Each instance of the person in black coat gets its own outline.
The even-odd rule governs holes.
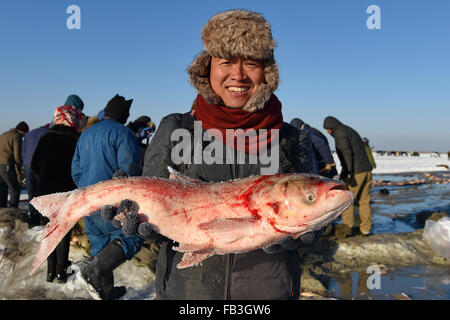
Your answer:
[[[79,122],[81,118],[81,112],[75,108],[70,106],[64,106],[56,109],[53,120],[53,125],[46,134],[41,137],[33,155],[31,166],[33,171],[38,175],[39,179],[36,192],[36,196],[40,196],[58,192],[64,192],[73,190],[77,188],[71,177],[71,164],[78,137]],[[56,278],[59,283],[64,283],[67,279],[67,268],[70,264],[69,258],[69,250],[71,235],[69,231],[47,259],[47,281],[51,282]],[[48,218],[44,219],[48,222]]]
[[[329,116],[324,119],[324,127],[335,140],[336,151],[341,163],[342,169],[340,175],[340,179],[346,183],[348,188],[353,194],[358,203],[359,210],[359,214],[361,222],[359,228],[360,234],[367,235],[371,232],[372,220],[370,204],[370,188],[372,180],[372,172],[373,168],[367,156],[364,142],[358,133],[350,127],[342,123],[334,117]],[[348,226],[349,233],[354,226],[354,206],[352,205],[342,214],[343,224]]]

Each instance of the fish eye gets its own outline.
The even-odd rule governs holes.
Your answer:
[[[310,192],[306,194],[306,198],[307,202],[310,202],[311,203],[315,201],[316,197],[316,195],[312,192]]]

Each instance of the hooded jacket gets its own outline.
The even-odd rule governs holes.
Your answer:
[[[299,259],[297,250],[287,250],[272,254],[268,254],[261,249],[239,254],[216,255],[207,259],[201,265],[179,270],[175,267],[181,260],[183,253],[172,250],[174,244],[170,239],[162,238],[161,247],[156,266],[156,289],[159,299],[298,299],[300,282],[299,274],[300,270]],[[181,164],[177,165],[172,162],[171,154],[178,141],[171,141],[172,132],[177,129],[185,129],[190,133],[191,145],[194,146],[194,125],[195,115],[187,114],[172,114],[163,118],[157,130],[145,155],[143,175],[168,178],[169,174],[166,167],[171,166],[186,176],[204,181],[217,182],[246,177],[260,174],[261,164],[237,164],[236,158],[232,162],[224,160],[226,156],[224,151],[223,165],[219,163],[207,164],[203,161],[199,164],[194,164],[194,148],[191,149],[190,164]],[[279,173],[296,172],[310,172],[307,168],[311,168],[310,148],[299,141],[299,133],[297,129],[285,122],[280,132]],[[208,146],[210,142],[204,142],[202,146],[203,151]]]
[[[352,173],[358,173],[372,171],[373,169],[367,157],[363,140],[357,132],[350,127],[345,125],[335,118],[330,116],[324,119],[324,128],[332,130],[331,134],[335,140],[335,146],[337,154],[340,160],[343,172]]]

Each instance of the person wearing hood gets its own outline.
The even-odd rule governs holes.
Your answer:
[[[39,140],[31,161],[31,169],[38,176],[35,196],[40,196],[60,192],[72,191],[77,188],[71,176],[71,164],[77,141],[79,135],[78,132],[82,116],[79,110],[70,106],[57,107],[54,113],[53,120],[53,126]],[[69,252],[71,233],[70,230],[47,259],[47,281],[52,282],[56,277],[57,283],[65,283],[67,279],[67,268],[70,264],[69,257]],[[44,217],[42,219],[48,222],[48,218]]]
[[[162,119],[145,154],[143,175],[169,178],[168,165],[190,178],[211,182],[217,182],[263,174],[311,172],[310,146],[299,142],[299,131],[283,120],[280,102],[274,93],[278,86],[279,78],[278,68],[274,56],[275,42],[272,37],[270,25],[261,14],[244,10],[229,10],[213,16],[202,29],[202,38],[205,49],[193,61],[188,70],[190,82],[197,91],[195,106],[191,109],[191,100],[179,108],[189,112],[170,114]],[[173,250],[173,241],[160,235],[152,235],[160,245],[155,274],[155,286],[158,299],[298,299],[300,288],[300,266],[298,252],[299,246],[308,245],[318,237],[321,231],[309,233],[296,239],[288,238],[283,243],[250,252],[212,256],[199,265],[178,270],[176,266],[184,254]],[[196,147],[188,148],[180,162],[173,152],[184,143],[191,146],[201,146],[201,151]],[[205,156],[206,151],[213,141],[218,151],[213,161]],[[259,156],[262,150],[270,150],[270,164],[263,162]],[[171,139],[173,132],[189,134],[182,142]],[[210,143],[194,140],[199,136],[211,138]],[[225,132],[234,132],[233,139],[227,139]],[[249,132],[249,139],[239,139]]]
[[[340,179],[346,183],[348,188],[354,195],[356,201],[358,202],[359,214],[361,222],[358,230],[354,227],[354,205],[352,204],[342,215],[343,225],[347,227],[347,231],[348,235],[361,233],[363,235],[369,235],[372,227],[372,218],[370,204],[370,188],[372,180],[372,172],[373,168],[367,156],[364,142],[358,133],[352,128],[342,123],[334,117],[329,116],[324,119],[323,127],[334,138],[336,151],[341,163],[342,169],[340,175]]]
[[[337,174],[336,165],[333,158],[329,145],[328,140],[323,133],[315,128],[311,127],[302,120],[298,118],[293,118],[290,124],[297,128],[301,130],[309,131],[311,138],[312,148],[314,152],[315,165],[318,168],[313,171],[328,178],[333,179]]]
[[[73,94],[68,96],[64,104],[64,105],[68,106],[72,106],[76,108],[80,111],[82,112],[84,108],[84,103],[80,97],[77,95]]]
[[[0,185],[1,183],[0,207],[7,207],[8,191],[10,195],[10,207],[18,208],[21,188],[18,181],[17,172],[22,173],[22,158],[21,153],[23,136],[29,131],[29,127],[26,122],[22,121],[16,127],[9,130],[0,135]]]
[[[116,171],[121,170],[131,176],[137,176],[141,174],[139,163],[139,149],[135,135],[125,125],[129,115],[129,111],[133,100],[128,100],[117,94],[108,103],[104,110],[105,119],[91,126],[82,132],[78,141],[72,163],[72,178],[78,188],[94,184],[101,181],[112,179]],[[114,281],[113,270],[126,261],[131,259],[140,249],[143,243],[143,239],[137,236],[125,236],[120,228],[115,228],[112,223],[101,218],[101,212],[99,211],[91,215],[83,218],[86,233],[92,246],[91,254],[93,258],[81,272],[82,282],[94,297],[106,300],[118,299],[126,293],[125,286],[114,287]]]

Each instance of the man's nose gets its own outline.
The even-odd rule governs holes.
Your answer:
[[[231,78],[234,80],[241,80],[245,79],[246,76],[245,71],[241,62],[236,62],[238,63],[233,63],[232,66],[230,73]]]

